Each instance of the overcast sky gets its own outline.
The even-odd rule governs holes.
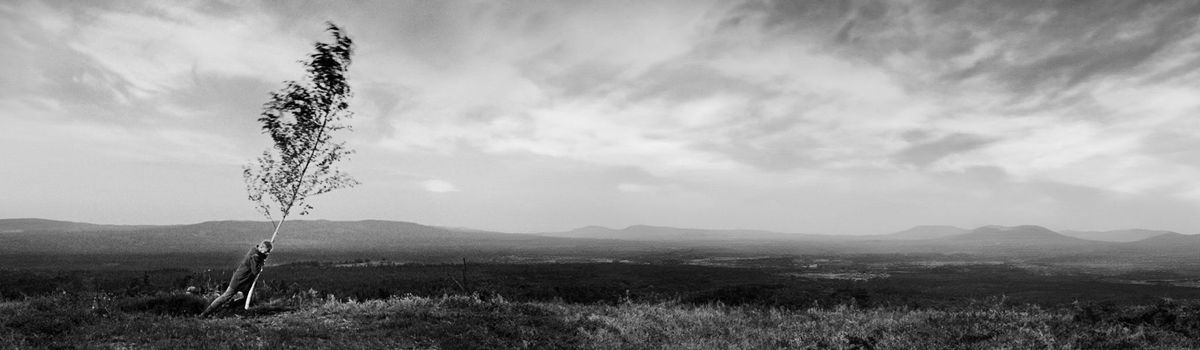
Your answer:
[[[326,40],[323,21],[338,22],[358,44],[349,78],[355,90],[353,132],[337,135],[358,152],[344,165],[363,185],[315,197],[312,219],[383,219],[514,232],[560,231],[587,225],[618,227],[637,224],[841,234],[887,233],[920,224],[979,225],[1041,224],[1056,229],[1154,228],[1196,233],[1200,223],[1200,3],[1149,1],[922,1],[670,2],[666,1],[308,2],[18,1],[0,4],[0,217],[33,217],[101,223],[169,224],[259,217],[246,199],[239,168],[270,145],[255,121],[269,93],[303,74],[302,60],[316,40]]]

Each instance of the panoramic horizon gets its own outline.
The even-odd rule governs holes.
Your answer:
[[[305,74],[301,63],[316,41],[329,40],[324,21],[336,22],[355,41],[357,53],[346,77],[353,90],[351,127],[337,134],[355,152],[341,166],[362,184],[312,198],[313,214],[288,220],[386,220],[514,233],[559,232],[592,225],[619,229],[633,225],[829,234],[886,234],[921,225],[947,225],[970,229],[987,225],[1040,225],[1057,231],[1139,229],[1200,233],[1200,78],[1200,4],[1188,2],[1060,3],[971,2],[957,5],[928,2],[657,1],[653,2],[469,2],[367,1],[352,6],[323,2],[196,3],[22,1],[0,4],[0,42],[10,50],[0,59],[0,124],[0,217],[47,219],[102,224],[169,225],[225,220],[264,220],[247,199],[241,170],[271,144],[256,120],[272,92]]]
[[[904,228],[883,232],[848,234],[833,234],[817,232],[803,232],[777,231],[748,227],[708,227],[674,226],[643,224],[635,224],[619,226],[587,225],[555,231],[505,231],[484,229],[473,227],[446,225],[435,225],[405,220],[369,218],[357,219],[318,219],[301,217],[287,222],[320,221],[325,221],[337,223],[373,221],[407,223],[433,227],[511,234],[547,234],[571,232],[593,228],[600,228],[619,231],[641,227],[652,227],[700,231],[759,231],[800,236],[809,235],[850,236],[871,236],[900,234],[906,231],[930,228],[949,228],[962,229],[966,233],[978,229],[983,229],[996,227],[1005,228],[1015,228],[1025,226],[1042,227],[1058,233],[1078,233],[1082,234],[1093,233],[1118,232],[1143,230],[1147,231],[1170,232],[1186,235],[1200,235],[1195,232],[1181,232],[1150,227],[1129,227],[1093,230],[1076,230],[1068,228],[1061,228],[1030,224],[1004,225],[990,224],[966,227],[933,223],[916,225]],[[235,219],[215,220],[209,220],[194,222],[150,224],[124,223],[118,224],[102,222],[88,222],[54,219],[50,218],[19,217],[21,218],[0,218],[0,222],[7,220],[40,220],[99,225],[130,226],[178,226],[197,225],[216,222],[250,222],[261,223],[270,228],[271,222],[264,219],[251,219],[239,220]]]

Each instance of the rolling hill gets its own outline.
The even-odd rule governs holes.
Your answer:
[[[1082,231],[1064,230],[1060,232],[1064,235],[1071,236],[1080,239],[1096,241],[1113,242],[1132,242],[1144,240],[1154,236],[1169,234],[1176,234],[1166,230],[1128,229],[1124,230],[1092,231]]]
[[[1141,240],[1122,244],[1119,249],[1120,251],[1133,252],[1146,256],[1164,256],[1189,259],[1194,260],[1200,259],[1200,235],[1188,235],[1172,232],[1151,237]]]
[[[878,236],[874,236],[883,239],[916,240],[941,238],[946,237],[964,234],[970,232],[970,230],[952,226],[938,225],[921,225],[902,231],[886,235]]]
[[[540,235],[555,237],[605,239],[663,242],[707,242],[782,241],[809,240],[824,241],[846,239],[842,237],[828,235],[783,233],[759,230],[733,229],[728,230],[683,228],[643,225],[634,225],[621,229],[614,229],[597,226],[589,226],[565,232],[545,233]]]
[[[1062,234],[1073,237],[1078,238],[1098,241],[1115,242],[1132,242],[1142,240],[1160,235],[1177,233],[1171,231],[1159,230],[1135,229],[1124,229],[1122,230],[1096,231],[1075,231],[1067,230],[1061,231]]]
[[[943,237],[948,241],[995,243],[1010,242],[1024,244],[1087,244],[1086,240],[1067,236],[1044,227],[1032,225],[1012,226],[1003,226],[991,225],[977,228],[966,233]]]
[[[946,251],[951,252],[988,255],[993,256],[1035,256],[1079,254],[1106,248],[1112,243],[1091,241],[1067,236],[1044,227],[1032,225],[1010,226],[1001,226],[991,225],[977,228],[962,234],[927,240],[931,245],[943,247]]]

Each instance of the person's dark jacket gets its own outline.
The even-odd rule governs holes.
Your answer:
[[[229,285],[237,291],[248,291],[257,276],[261,271],[268,254],[260,253],[256,247],[251,249],[242,260],[233,274]]]

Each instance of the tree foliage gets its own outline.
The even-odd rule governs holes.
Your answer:
[[[315,52],[303,61],[307,74],[302,82],[286,81],[283,88],[272,93],[259,118],[263,132],[271,137],[273,145],[254,162],[243,167],[243,174],[249,199],[255,203],[259,212],[272,221],[277,233],[279,225],[298,209],[298,215],[306,215],[313,207],[307,201],[310,197],[342,188],[351,187],[359,183],[337,167],[338,162],[352,153],[343,142],[334,142],[333,132],[350,128],[346,121],[352,117],[348,102],[352,93],[345,76],[350,64],[354,46],[352,40],[335,24],[329,22],[327,30],[333,37],[332,42],[318,42],[314,44]]]

